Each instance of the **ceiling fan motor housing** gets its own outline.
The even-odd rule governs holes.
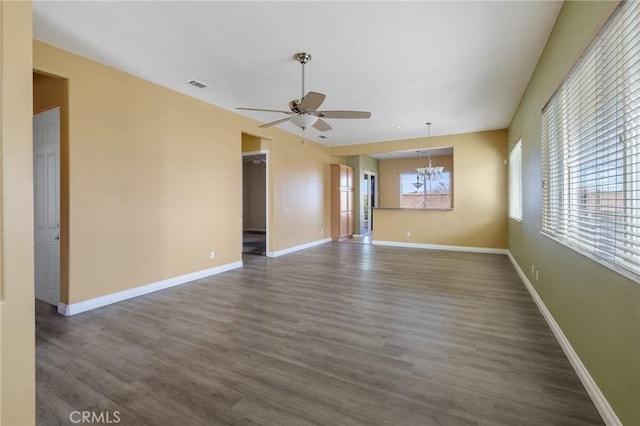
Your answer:
[[[294,58],[299,62],[302,64],[305,64],[311,60],[311,55],[305,52],[300,52],[295,54],[294,53]]]
[[[297,99],[289,102],[289,107],[292,112],[298,113],[302,112],[298,109],[298,107],[301,101],[301,99]]]

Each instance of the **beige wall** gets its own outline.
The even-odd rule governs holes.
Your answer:
[[[240,191],[227,183],[241,181],[239,134],[219,125],[213,117],[225,117],[215,108],[115,70],[37,42],[34,46],[34,68],[69,79],[69,173],[70,177],[69,200],[70,223],[69,236],[69,303],[76,302],[239,260],[240,242],[230,230],[240,229]],[[238,158],[237,166],[220,158]],[[210,250],[216,250],[216,259],[209,259]],[[225,211],[215,207],[225,205]]]
[[[378,209],[374,211],[374,240],[407,243],[449,245],[488,248],[507,248],[507,210],[508,206],[507,185],[507,168],[504,163],[507,156],[507,130],[491,131],[433,137],[429,140],[422,138],[345,146],[331,148],[331,155],[335,157],[386,152],[423,149],[429,145],[433,148],[442,147],[453,147],[455,164],[454,187],[454,209],[450,211],[393,210]]]
[[[513,144],[522,138],[523,162],[523,220],[519,222],[511,220],[509,224],[510,251],[526,274],[592,377],[624,425],[640,425],[640,284],[631,280],[540,234],[542,205],[541,170],[541,110],[616,6],[616,2],[594,2],[566,1],[562,8],[509,129],[509,143]],[[539,280],[531,272],[532,264],[539,272]]]
[[[1,190],[0,209],[0,425],[35,425],[35,338],[33,262],[33,223],[32,92],[32,43],[32,11],[30,2],[4,2],[0,2],[0,85],[2,89],[0,93],[0,186]]]
[[[256,136],[254,129],[249,129],[254,134],[242,133],[242,152],[266,151],[268,164],[268,200],[267,204],[268,214],[267,231],[269,235],[267,251],[271,253],[329,237],[330,215],[330,203],[329,184],[330,180],[329,165],[331,161],[329,154],[329,148],[303,139],[296,135],[279,131],[279,139],[274,139],[269,132],[266,136]]]
[[[380,207],[387,208],[399,208],[401,203],[401,194],[400,175],[407,173],[416,174],[416,167],[424,167],[426,164],[426,158],[421,158],[419,162],[416,158],[407,158],[403,159],[395,159],[381,160],[379,163],[379,197]],[[450,155],[449,156],[442,156],[432,157],[432,162],[433,166],[444,166],[446,171],[453,172],[454,157]],[[452,195],[455,188],[454,173],[452,173],[451,188]]]
[[[260,139],[270,153],[271,250],[275,251],[318,240],[322,229],[328,229],[328,149],[277,128],[259,129],[257,122],[34,40],[34,69],[67,79],[69,103],[69,206],[69,266],[68,303],[73,303],[196,271],[241,260],[242,202],[242,133],[250,132]],[[216,258],[211,260],[208,253],[216,250]]]
[[[272,223],[270,231],[270,251],[276,251],[288,247],[294,247],[310,241],[315,241],[329,237],[330,221],[330,208],[329,187],[330,177],[328,148],[314,143],[304,142],[298,137],[292,136],[278,141],[270,141],[269,156],[270,207]],[[276,241],[271,239],[271,235],[275,236]],[[308,238],[301,238],[304,234]]]

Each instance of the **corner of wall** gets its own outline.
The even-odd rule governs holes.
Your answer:
[[[0,226],[2,230],[0,241],[0,424],[13,425],[35,424],[35,332],[33,251],[33,222],[29,218],[33,218],[32,76],[32,9],[30,1],[18,2],[4,2],[0,3],[0,80],[2,87],[0,94]]]

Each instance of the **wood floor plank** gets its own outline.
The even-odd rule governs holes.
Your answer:
[[[245,255],[245,267],[71,317],[58,316],[50,305],[36,303],[37,419],[40,425],[70,424],[70,411],[119,410],[123,425],[415,425],[598,425],[603,423],[555,338],[505,255],[433,251],[352,244],[331,243],[278,258]]]

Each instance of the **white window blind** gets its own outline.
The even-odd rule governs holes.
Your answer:
[[[636,280],[640,280],[640,2],[630,1],[621,4],[542,110],[542,153],[543,197],[542,232],[564,244]]]
[[[521,221],[523,217],[522,208],[522,142],[520,140],[512,149],[509,155],[509,216],[514,219]]]

